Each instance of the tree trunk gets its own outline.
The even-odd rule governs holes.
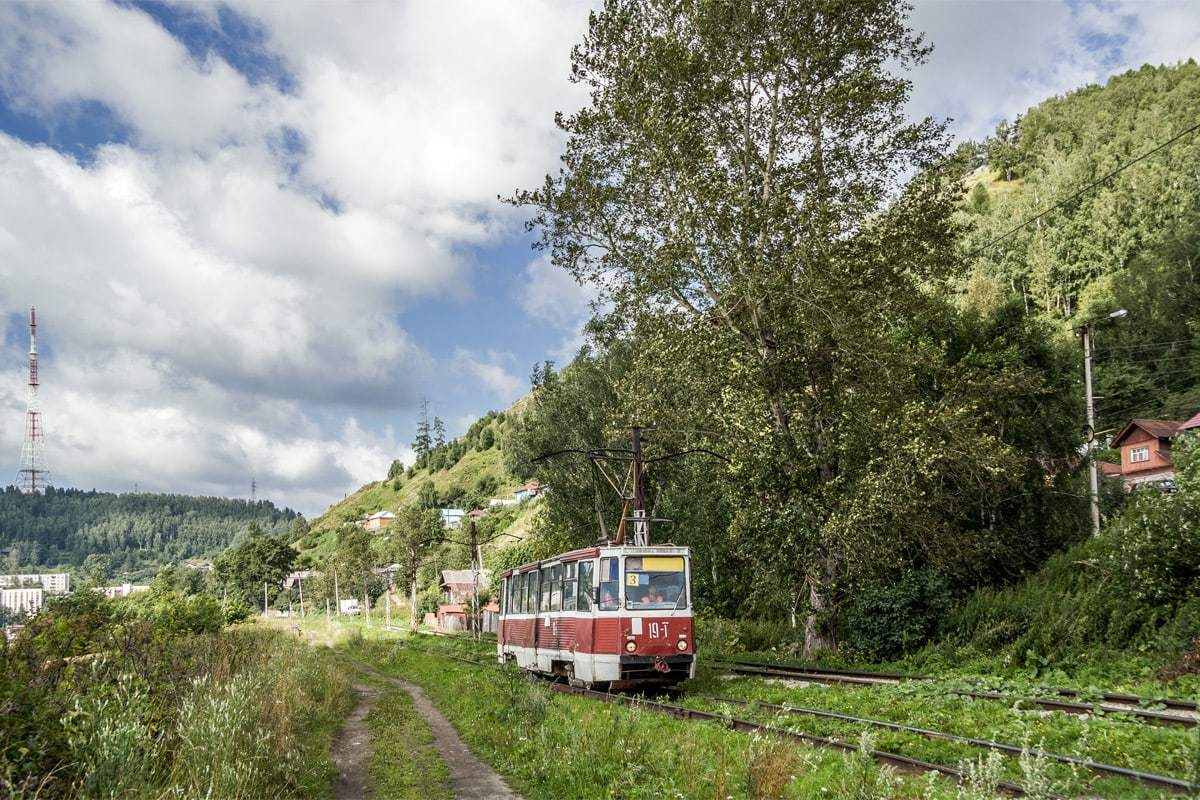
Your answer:
[[[823,557],[813,567],[806,578],[809,594],[809,610],[805,620],[805,639],[803,653],[803,658],[812,660],[820,651],[836,651],[836,642],[827,630],[822,629],[820,617],[829,609],[827,595],[823,587],[830,577],[827,573],[831,566],[828,559]]]

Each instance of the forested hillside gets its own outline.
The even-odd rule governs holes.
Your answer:
[[[289,509],[278,510],[270,501],[251,502],[223,498],[154,494],[121,494],[50,488],[42,495],[22,495],[12,486],[0,493],[0,551],[5,555],[5,571],[57,567],[79,567],[89,554],[109,555],[114,572],[154,571],[158,567],[189,557],[216,556],[253,522],[268,532],[283,533],[298,515]]]
[[[1200,66],[1191,61],[1175,67],[1149,67],[1113,77],[1105,86],[1090,86],[1043,102],[1011,123],[1003,123],[988,143],[968,146],[971,157],[988,162],[972,177],[962,252],[972,255],[963,286],[970,305],[987,311],[1015,297],[1029,313],[1054,321],[1062,330],[1121,307],[1130,311],[1126,318],[1097,332],[1096,394],[1100,430],[1117,428],[1130,417],[1183,418],[1200,410],[1200,354],[1195,345],[1200,319],[1200,285],[1197,281],[1197,256],[1200,248],[1200,138],[1193,133],[1123,171],[996,245],[985,246],[1021,222],[1196,124],[1200,97]]]

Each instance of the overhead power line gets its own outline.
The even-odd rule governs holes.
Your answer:
[[[1089,191],[1103,184],[1126,169],[1170,146],[1190,134],[1200,129],[1200,123],[1196,123],[1133,159],[1120,165],[1100,178],[1082,187],[1066,197],[974,250],[969,254],[968,258],[974,258],[1031,224],[1070,203]]]
[[[1124,351],[1131,352],[1164,347],[1170,347],[1192,343],[1191,339],[1176,340],[1144,343],[1133,345],[1123,345],[1107,347],[1102,349],[1097,348],[1096,352],[1097,356],[1107,354],[1118,351]]]

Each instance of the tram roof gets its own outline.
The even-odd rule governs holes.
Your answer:
[[[600,545],[570,551],[548,558],[523,564],[500,573],[500,578],[548,565],[572,562],[604,555],[689,555],[689,549],[685,546],[677,546],[670,543],[659,545],[638,546],[629,544],[619,545],[614,544]]]

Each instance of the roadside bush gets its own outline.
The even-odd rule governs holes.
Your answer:
[[[1166,603],[1174,605],[1184,598],[1195,595],[1200,587],[1200,435],[1193,434],[1177,442],[1173,450],[1177,491],[1173,494],[1151,491],[1137,492],[1106,538],[1111,544],[1109,559],[1120,576],[1127,591],[1145,603]]]
[[[920,570],[907,573],[898,581],[890,585],[865,589],[855,596],[846,615],[844,642],[850,650],[871,660],[892,659],[923,645],[936,633],[943,618],[952,605],[949,585],[946,579],[933,570]]]

